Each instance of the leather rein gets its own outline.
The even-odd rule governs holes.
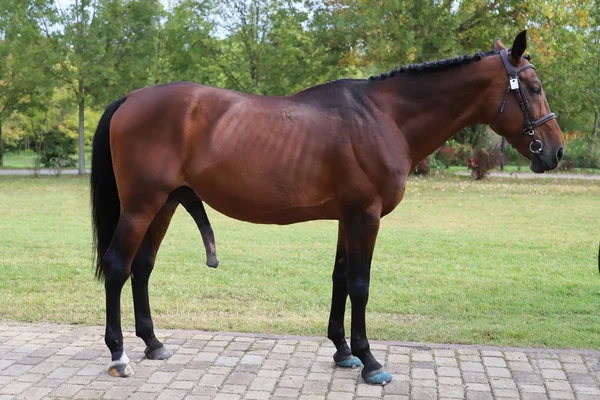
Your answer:
[[[500,109],[490,124],[493,124],[495,121],[504,110],[510,92],[516,93],[520,108],[523,114],[525,122],[525,127],[520,135],[511,145],[516,148],[523,137],[528,137],[531,141],[529,148],[532,153],[537,154],[541,154],[546,148],[542,141],[534,138],[535,128],[555,118],[555,113],[550,113],[536,120],[531,117],[530,112],[529,105],[523,94],[520,80],[518,74],[530,68],[535,70],[535,66],[530,63],[523,66],[516,70],[509,61],[508,51],[505,49],[500,51],[500,55],[509,78],[509,84],[505,93]]]

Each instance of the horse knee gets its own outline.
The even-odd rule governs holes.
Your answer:
[[[357,280],[353,282],[349,282],[348,287],[348,293],[352,302],[357,302],[362,303],[367,301],[369,296],[369,282],[364,280]]]
[[[148,280],[152,271],[154,267],[154,263],[155,259],[154,254],[150,252],[138,252],[133,260],[131,269],[132,273],[132,281],[142,282]]]

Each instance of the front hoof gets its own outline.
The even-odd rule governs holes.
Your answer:
[[[134,372],[132,368],[129,364],[129,359],[124,352],[120,359],[111,362],[108,367],[108,371],[109,375],[116,377],[120,377],[125,378],[132,376]]]
[[[148,346],[145,350],[145,354],[148,359],[155,360],[163,360],[168,359],[171,355],[167,349],[163,346],[160,347],[154,350],[151,350]]]
[[[392,375],[390,374],[382,368],[377,370],[368,373],[367,374],[363,368],[362,375],[363,379],[369,384],[376,385],[385,385],[392,380]]]
[[[350,355],[343,357],[337,358],[337,352],[334,356],[334,360],[337,366],[343,368],[357,368],[361,366],[362,364],[361,360],[357,357],[352,355]]]

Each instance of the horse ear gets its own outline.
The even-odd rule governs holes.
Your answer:
[[[496,50],[500,51],[505,49],[505,47],[502,42],[498,37],[494,42],[493,47],[494,50]]]
[[[511,51],[511,56],[514,61],[519,61],[523,55],[526,49],[527,45],[527,35],[526,37],[527,30],[524,30],[518,34],[513,44]]]

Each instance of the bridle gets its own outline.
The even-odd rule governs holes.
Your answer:
[[[546,147],[539,139],[535,139],[534,134],[537,127],[555,118],[555,113],[550,113],[536,120],[531,117],[528,103],[523,94],[518,74],[530,68],[535,70],[535,66],[529,63],[516,70],[509,61],[507,49],[500,50],[500,55],[509,78],[509,84],[505,93],[500,109],[490,124],[493,124],[498,117],[503,112],[510,92],[515,92],[525,121],[525,127],[520,135],[511,145],[516,148],[523,137],[529,137],[531,141],[529,148],[532,153],[537,154],[541,154]]]

